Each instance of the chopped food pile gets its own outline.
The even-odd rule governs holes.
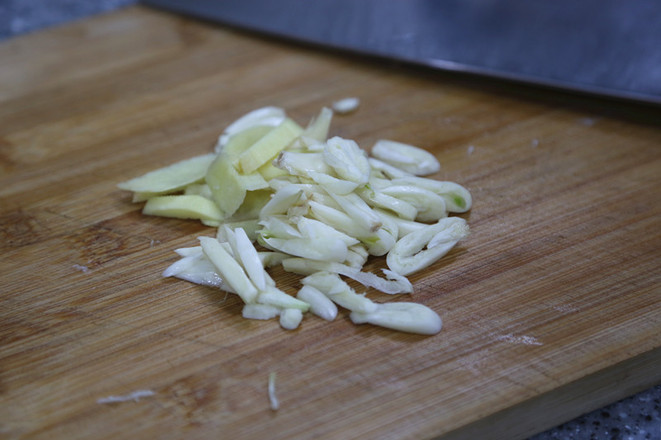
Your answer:
[[[133,192],[133,202],[145,202],[143,214],[199,220],[205,225],[218,228],[215,237],[198,237],[198,245],[175,250],[181,258],[165,270],[163,275],[218,288],[238,295],[244,303],[243,317],[253,319],[278,319],[284,329],[296,329],[307,312],[326,320],[336,319],[338,306],[350,310],[350,319],[357,324],[367,323],[401,331],[429,335],[438,333],[442,326],[441,318],[425,305],[409,302],[376,303],[350,286],[345,278],[389,294],[411,293],[414,287],[406,277],[431,265],[445,255],[458,241],[467,236],[469,229],[464,218],[448,215],[469,211],[472,203],[470,192],[457,183],[423,177],[437,172],[441,166],[434,156],[421,148],[389,140],[380,140],[372,148],[371,157],[352,140],[328,135],[334,111],[325,108],[304,128],[288,117],[282,108],[264,107],[248,113],[229,125],[220,136],[213,153],[197,156],[154,171],[120,184],[119,188]],[[302,275],[300,291],[294,296],[278,288],[266,269],[280,264],[284,270]],[[370,256],[385,256],[387,268],[382,269],[383,277],[362,269]],[[346,100],[338,106],[344,112],[355,109],[358,101]]]

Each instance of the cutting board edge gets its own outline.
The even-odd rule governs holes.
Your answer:
[[[588,375],[484,418],[445,434],[436,440],[464,440],[482,438],[510,440],[523,439],[571,420],[581,415],[613,403],[661,383],[661,371],[658,367],[661,363],[661,346],[653,349]]]

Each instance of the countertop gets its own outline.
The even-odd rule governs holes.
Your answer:
[[[564,424],[534,436],[531,440],[563,439],[578,440],[610,438],[617,439],[661,439],[661,386],[656,386],[645,391],[570,421]],[[0,40],[13,38],[22,34],[38,31],[43,28],[60,25],[64,23],[113,10],[135,3],[130,0],[103,0],[92,2],[77,0],[8,0],[0,3]]]

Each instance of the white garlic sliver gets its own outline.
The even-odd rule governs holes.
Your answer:
[[[389,140],[379,140],[373,147],[371,153],[374,157],[395,167],[412,174],[420,176],[432,174],[440,170],[440,164],[434,155],[421,148],[406,144]]]

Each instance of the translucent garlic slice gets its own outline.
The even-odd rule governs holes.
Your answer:
[[[369,323],[375,325],[405,332],[427,335],[433,335],[439,333],[442,327],[442,320],[433,310],[421,304],[406,302],[395,302],[391,303],[378,304],[376,310],[369,313],[351,312],[350,319],[356,324]]]
[[[243,306],[242,312],[242,316],[247,319],[268,320],[276,317],[280,315],[281,309],[277,307],[271,305],[265,304],[247,304]]]
[[[335,172],[341,178],[355,183],[359,185],[363,185],[368,182],[370,174],[370,167],[366,152],[360,148],[355,141],[335,136],[327,141],[323,153],[323,159]]]
[[[389,268],[395,272],[405,276],[426,268],[444,256],[461,239],[467,236],[469,230],[465,220],[458,217],[449,217],[440,220],[435,224],[429,225],[410,233],[399,240],[387,255],[386,261]]]
[[[271,106],[267,106],[252,111],[242,116],[227,127],[219,137],[215,150],[218,152],[227,144],[230,138],[238,133],[253,127],[260,126],[275,127],[281,124],[286,118],[286,114],[284,110],[280,108]]]
[[[332,106],[333,110],[339,114],[347,114],[356,111],[360,105],[360,99],[356,97],[347,97],[333,102]]]
[[[246,304],[255,302],[258,292],[256,288],[250,280],[240,265],[225,249],[217,239],[208,237],[198,237],[205,255],[213,264],[222,278],[242,299]]]
[[[310,285],[305,285],[297,292],[297,298],[304,301],[310,305],[310,312],[326,320],[331,321],[337,317],[338,310],[335,304],[325,295],[321,291]]]
[[[323,272],[308,276],[301,281],[303,285],[308,285],[314,287],[326,295],[331,301],[344,308],[362,313],[368,313],[373,312],[376,308],[376,304],[363,295],[358,294],[345,282],[337,275]]]
[[[387,279],[382,278],[370,272],[364,272],[357,268],[349,266],[344,264],[325,261],[317,261],[301,258],[290,258],[282,260],[282,265],[285,271],[291,272],[303,275],[313,275],[319,272],[325,272],[333,275],[338,274],[353,279],[366,287],[372,287],[382,292],[390,294],[409,293],[413,291],[412,285],[406,277],[393,271],[386,269],[382,269]]]
[[[380,160],[414,175],[427,175],[432,174],[440,170],[440,164],[434,155],[421,148],[406,144],[389,140],[378,140],[371,150],[371,155]]]
[[[293,330],[297,328],[300,324],[303,318],[303,314],[301,310],[297,309],[288,308],[283,310],[280,315],[280,324],[284,329],[289,330]]]

